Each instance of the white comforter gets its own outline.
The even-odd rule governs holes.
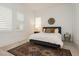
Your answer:
[[[63,47],[63,43],[61,38],[61,34],[57,33],[42,33],[44,32],[40,33],[33,34],[28,38],[31,39],[38,40],[51,43],[59,44],[61,47],[62,48]]]

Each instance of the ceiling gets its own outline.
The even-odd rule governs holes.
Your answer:
[[[0,4],[0,5],[7,6],[11,8],[15,8],[16,5],[17,9],[20,9],[24,11],[29,10],[34,11],[45,10],[50,8],[55,7],[66,5],[68,6],[73,4],[69,3],[71,4],[67,3],[4,3]]]
[[[50,8],[55,7],[66,5],[68,5],[68,6],[73,4],[69,3],[71,4],[65,3],[28,3],[24,4],[25,8],[31,10],[36,10],[34,11],[46,9]]]

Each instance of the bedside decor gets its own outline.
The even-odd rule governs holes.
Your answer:
[[[53,18],[49,18],[48,21],[49,24],[51,25],[55,23],[55,19]]]
[[[64,38],[66,41],[70,41],[71,37],[71,34],[70,33],[66,33],[64,34]]]

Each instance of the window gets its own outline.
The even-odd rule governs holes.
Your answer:
[[[12,11],[10,9],[0,6],[0,30],[11,30],[12,28]]]
[[[17,30],[23,30],[24,28],[24,14],[20,13],[21,12],[17,12]]]

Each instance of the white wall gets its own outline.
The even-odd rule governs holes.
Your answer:
[[[34,18],[33,17],[32,12],[29,11],[25,9],[24,8],[22,5],[23,4],[0,4],[0,6],[2,6],[10,9],[11,11],[12,9],[12,15],[13,27],[12,31],[3,31],[5,32],[1,31],[0,32],[0,47],[10,44],[20,41],[25,39],[26,41],[27,39],[27,37],[32,33],[31,28],[32,30],[31,26],[32,27],[30,23],[30,20]],[[20,31],[17,31],[16,27],[17,29],[16,23],[17,25],[16,13],[17,11],[23,14],[24,14],[24,20],[25,18],[24,26],[24,30]]]
[[[42,18],[42,26],[61,26],[62,28],[63,35],[65,32],[68,32],[72,34],[72,21],[73,17],[72,19],[73,15],[72,12],[73,14],[72,8],[72,4],[55,4],[53,5],[52,6],[42,10],[35,12],[35,16],[41,16]],[[56,21],[54,25],[49,25],[48,23],[48,19],[51,17],[55,18]]]
[[[74,4],[74,12],[73,16],[74,16],[73,22],[72,26],[73,25],[72,29],[73,27],[73,40],[79,47],[79,4]]]

